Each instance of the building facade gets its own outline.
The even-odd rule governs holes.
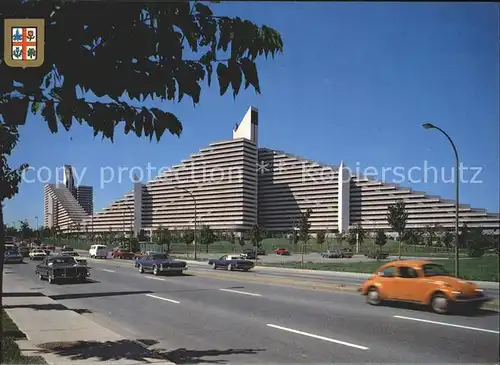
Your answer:
[[[292,230],[302,213],[308,209],[312,211],[310,219],[312,232],[325,231],[345,231],[358,224],[367,230],[384,229],[391,230],[386,221],[388,206],[401,199],[405,202],[409,216],[407,228],[421,228],[437,224],[445,228],[454,228],[455,202],[402,187],[352,174],[342,161],[337,167],[316,162],[281,151],[258,147],[258,110],[251,107],[233,131],[233,139],[212,143],[149,182],[134,182],[134,189],[98,213],[82,219],[81,224],[90,232],[133,232],[137,234],[140,230],[154,230],[161,226],[171,229],[192,229],[196,226],[208,225],[215,230],[242,232],[248,231],[255,223],[268,232],[288,232]],[[482,227],[488,230],[496,230],[500,224],[500,216],[462,204],[460,208],[460,224],[465,223],[470,227]]]
[[[64,165],[64,177],[63,184],[47,184],[44,188],[44,226],[49,228],[56,227],[62,230],[68,230],[80,225],[84,219],[93,214],[93,186],[75,186],[72,165]]]

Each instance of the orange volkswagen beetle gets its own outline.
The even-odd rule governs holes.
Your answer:
[[[456,304],[464,305],[470,309],[476,310],[485,302],[491,300],[476,284],[454,277],[440,265],[429,261],[413,260],[403,260],[386,263],[382,266],[367,280],[361,286],[359,290],[367,298],[367,302],[372,305],[377,305],[384,301],[396,301],[411,302],[429,306],[437,313],[443,314],[449,312]]]

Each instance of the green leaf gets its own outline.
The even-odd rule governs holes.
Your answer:
[[[204,17],[209,17],[213,15],[213,13],[210,8],[206,5],[202,4],[204,3],[197,2],[195,5],[195,9],[199,15],[203,16]]]
[[[240,89],[242,81],[242,76],[240,66],[236,61],[230,60],[228,63],[228,68],[230,80],[233,90],[233,96],[235,99]]]
[[[217,67],[217,72],[220,90],[220,96],[224,95],[228,88],[230,81],[230,79],[228,71],[228,67],[224,64],[223,63],[219,63]]]
[[[250,85],[252,85],[255,89],[258,94],[260,94],[260,89],[258,75],[256,66],[255,62],[249,60],[249,59],[245,58],[240,60],[241,69],[242,69],[245,79],[245,90]]]
[[[53,134],[57,133],[58,129],[57,124],[57,118],[55,112],[54,106],[54,102],[51,100],[47,101],[46,101],[44,106],[42,109],[41,114],[46,122],[47,122],[50,130]]]

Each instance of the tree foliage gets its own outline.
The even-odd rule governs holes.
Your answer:
[[[321,245],[325,243],[325,239],[326,235],[324,231],[319,231],[316,236],[316,240],[317,244]]]
[[[205,245],[206,247],[206,253],[209,253],[208,249],[210,244],[214,243],[216,240],[216,236],[211,228],[207,225],[203,225],[201,228],[200,233],[200,244]]]
[[[166,252],[169,253],[171,252],[171,247],[173,240],[172,234],[171,232],[167,227],[159,226],[153,233],[153,239],[155,243],[161,246],[161,247],[166,246]]]
[[[262,233],[259,226],[256,224],[254,225],[253,225],[250,231],[250,240],[253,246],[257,248],[260,248],[262,243]]]
[[[387,236],[383,230],[382,229],[378,229],[376,233],[374,243],[379,246],[379,250],[380,249],[387,243]]]
[[[187,229],[182,232],[182,238],[183,242],[187,245],[192,245],[195,239],[194,231],[190,229]]]
[[[283,51],[283,43],[280,34],[270,27],[256,25],[240,17],[216,16],[208,4],[198,1],[158,2],[95,2],[16,0],[1,3],[0,18],[45,18],[45,62],[40,68],[8,68],[0,54],[0,115],[7,124],[24,123],[28,110],[34,114],[40,113],[53,133],[58,132],[58,122],[66,130],[70,129],[75,119],[80,124],[85,123],[93,129],[94,134],[113,140],[115,128],[121,123],[125,132],[160,140],[165,130],[177,136],[181,134],[182,126],[178,118],[170,112],[144,105],[144,101],[152,99],[179,102],[187,95],[195,106],[200,100],[202,84],[205,80],[210,87],[214,71],[217,76],[221,95],[225,95],[230,85],[235,98],[244,82],[245,89],[251,86],[260,94],[260,87],[256,64],[259,58],[273,56]],[[4,27],[0,27],[0,38],[4,38]]]
[[[401,258],[402,241],[405,234],[405,231],[408,218],[408,214],[406,210],[405,204],[403,200],[399,200],[395,204],[388,206],[387,220],[392,229],[397,233],[398,243],[398,256],[400,260]]]
[[[299,221],[299,240],[303,242],[304,246],[306,244],[310,238],[310,229],[311,225],[309,221],[312,211],[311,209],[307,209],[306,212],[302,213],[301,214]]]

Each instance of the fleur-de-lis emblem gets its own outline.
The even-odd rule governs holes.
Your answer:
[[[13,36],[13,41],[18,42],[22,41],[22,35],[19,31],[19,29],[16,29],[16,31],[14,35]]]
[[[13,56],[16,58],[20,58],[22,57],[23,51],[21,47],[16,47],[13,52]]]

